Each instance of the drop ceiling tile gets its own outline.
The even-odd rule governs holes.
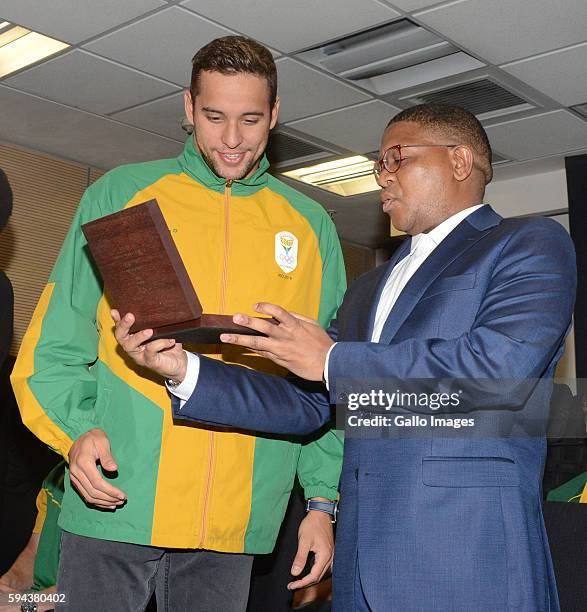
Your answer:
[[[281,100],[280,113],[280,122],[286,122],[297,119],[336,109],[371,99],[371,97],[363,92],[289,58],[285,58],[276,63],[278,71],[278,89]]]
[[[173,138],[177,140],[185,140],[187,136],[186,132],[181,128],[181,122],[184,116],[183,93],[179,93],[159,100],[142,105],[132,109],[113,114],[112,117],[117,120],[126,123]]]
[[[374,0],[330,0],[326,2],[313,0],[255,0],[255,2],[219,2],[215,0],[187,0],[181,5],[284,52],[292,52],[387,22],[399,16],[397,11]]]
[[[587,100],[587,72],[585,68],[587,64],[587,43],[560,51],[556,51],[543,55],[503,66],[501,68],[536,89],[567,106],[583,103]]]
[[[551,155],[575,151],[587,148],[587,122],[583,121],[571,113],[563,110],[559,110],[490,126],[486,128],[492,147],[496,148],[501,153],[519,160],[526,160]]]
[[[209,22],[180,7],[173,6],[89,43],[86,48],[101,55],[184,86],[189,84],[191,72],[191,60],[197,50],[214,38],[234,33]]]
[[[432,27],[442,34],[493,63],[502,63],[582,42],[587,39],[587,2],[583,0],[565,0],[564,4],[550,0],[517,0],[509,2],[489,2],[485,0],[462,0],[427,10],[417,14],[418,20]]]
[[[6,86],[0,86],[0,131],[3,140],[100,168],[111,168],[122,164],[174,156],[181,152],[183,143],[156,135],[75,109],[11,89]]]
[[[54,0],[42,2],[38,0],[3,0],[0,4],[0,18],[12,22],[70,43],[78,43],[159,7],[167,5],[163,0],[102,0],[98,3],[94,0]]]
[[[379,149],[382,134],[388,121],[400,110],[381,101],[372,101],[351,107],[323,114],[318,116],[291,122],[287,124],[297,130],[353,152],[362,153]]]
[[[180,89],[179,87],[161,81],[80,50],[74,50],[3,81],[12,87],[65,104],[100,114],[105,114],[145,102]]]

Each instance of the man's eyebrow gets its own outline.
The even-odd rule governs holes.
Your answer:
[[[257,116],[261,117],[265,116],[265,113],[261,111],[249,111],[241,114],[241,116]],[[220,110],[211,107],[202,107],[201,111],[212,113],[223,115],[225,114]]]

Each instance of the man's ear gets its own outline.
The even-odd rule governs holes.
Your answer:
[[[277,96],[271,112],[270,129],[273,129],[277,123],[280,104],[280,100],[279,96]]]
[[[467,145],[460,145],[452,149],[452,154],[453,174],[456,180],[460,182],[466,180],[471,174],[474,164],[474,154],[471,147]]]
[[[194,125],[194,119],[193,114],[194,106],[192,98],[191,93],[187,88],[184,92],[184,109],[186,118],[188,122]]]

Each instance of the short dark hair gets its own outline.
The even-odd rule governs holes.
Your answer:
[[[0,168],[0,230],[2,230],[6,225],[12,212],[13,204],[13,193],[6,175],[4,171]]]
[[[219,72],[226,75],[230,75],[242,73],[252,74],[266,79],[268,86],[270,107],[273,108],[277,95],[277,70],[271,53],[266,47],[254,40],[246,37],[232,35],[215,39],[200,49],[192,59],[192,69],[190,89],[193,100],[197,96],[199,89],[199,80],[201,71]]]
[[[386,129],[395,123],[404,122],[415,122],[445,138],[452,140],[456,144],[464,144],[470,146],[476,154],[478,166],[485,178],[485,184],[489,183],[493,177],[492,162],[492,152],[488,137],[479,120],[470,112],[461,107],[443,104],[422,104],[405,109],[393,117],[389,122]]]

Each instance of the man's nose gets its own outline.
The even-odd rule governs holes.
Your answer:
[[[384,167],[382,171],[379,175],[376,180],[378,184],[381,188],[385,188],[388,185],[394,182],[396,179],[395,173],[389,173]]]
[[[226,126],[223,132],[223,143],[230,148],[233,149],[239,146],[242,141],[242,137],[239,126],[237,122],[229,122]]]

